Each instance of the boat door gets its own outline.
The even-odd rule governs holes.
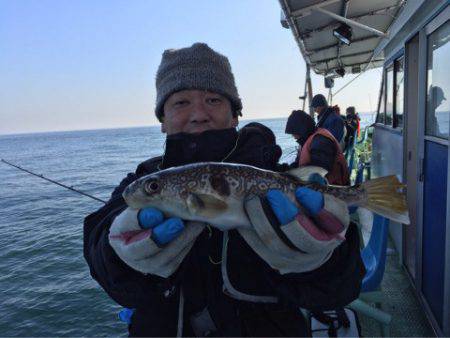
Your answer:
[[[417,262],[416,258],[417,246],[417,186],[418,168],[417,164],[418,160],[417,154],[418,150],[418,94],[419,84],[418,80],[419,68],[419,34],[417,33],[411,40],[406,43],[405,50],[405,59],[406,63],[405,68],[406,75],[405,88],[405,136],[405,143],[406,153],[404,167],[406,171],[405,175],[407,187],[408,206],[411,224],[403,227],[403,261],[412,279],[416,281],[416,266]]]
[[[448,238],[450,233],[448,200],[449,164],[450,88],[450,6],[443,11],[420,32],[420,52],[421,70],[419,74],[419,97],[422,93],[422,104],[419,105],[419,116],[419,203],[422,207],[418,217],[422,220],[421,228],[421,250],[419,278],[421,277],[420,290],[435,323],[444,332],[449,333],[450,318],[448,309],[449,303],[450,283],[449,279],[450,269],[449,248],[450,242]]]

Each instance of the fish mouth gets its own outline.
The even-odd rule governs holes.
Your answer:
[[[111,235],[109,236],[110,240],[114,240],[121,241],[124,245],[128,245],[151,237],[152,231],[151,229],[142,229],[140,230],[136,230],[126,231],[115,235]]]
[[[141,190],[142,183],[138,180],[133,182],[126,187],[122,194],[122,196],[126,203],[129,207],[134,209],[138,209],[142,207],[142,202],[145,201],[148,196],[145,195]]]

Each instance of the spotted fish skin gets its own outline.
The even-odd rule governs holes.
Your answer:
[[[202,221],[207,222],[223,230],[239,227],[247,227],[251,226],[244,209],[244,203],[246,199],[256,196],[265,196],[269,189],[278,189],[285,193],[293,202],[297,204],[294,193],[297,188],[303,186],[324,193],[330,194],[345,201],[348,205],[357,204],[364,196],[364,191],[359,186],[347,187],[328,186],[303,181],[289,173],[278,173],[246,165],[225,163],[205,162],[166,169],[140,178],[128,186],[122,195],[129,207],[138,209],[148,207],[154,207],[159,209],[168,217],[176,216],[185,220]]]

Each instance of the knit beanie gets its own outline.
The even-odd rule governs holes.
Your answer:
[[[164,51],[161,62],[156,75],[156,89],[157,93],[155,113],[160,122],[164,114],[163,110],[164,102],[174,93],[183,90],[193,89],[210,91],[224,96],[230,100],[234,116],[241,115],[242,105],[235,83],[234,78],[228,58],[212,49],[205,43],[196,43],[189,47],[178,49],[169,49]]]
[[[294,110],[290,115],[287,121],[285,132],[287,134],[295,134],[299,136],[298,140],[299,144],[303,145],[309,137],[314,133],[315,129],[315,123],[313,119],[310,115],[305,112],[301,110]]]

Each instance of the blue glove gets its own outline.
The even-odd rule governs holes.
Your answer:
[[[299,212],[299,210],[295,204],[283,193],[279,190],[269,190],[266,196],[267,199],[280,224],[284,225],[293,221]],[[302,187],[296,190],[295,195],[300,204],[314,217],[323,208],[324,202],[323,194],[308,188]]]
[[[181,232],[184,228],[184,222],[179,218],[170,218],[164,221],[164,217],[161,211],[157,209],[153,208],[146,208],[140,210],[138,214],[138,221],[141,228],[146,229],[152,229],[152,233],[151,237],[154,242],[159,246],[163,246],[171,241],[177,237]]]
[[[296,190],[295,195],[300,204],[313,216],[317,215],[323,208],[324,204],[324,199],[323,194],[317,191],[305,187],[301,187]]]
[[[131,319],[135,311],[136,310],[128,308],[124,308],[118,313],[119,320],[129,325],[131,324]]]
[[[137,216],[138,218],[139,225],[144,229],[150,229],[163,222],[164,218],[164,217],[161,211],[157,209],[153,208],[146,208],[144,209],[140,209]]]
[[[284,225],[289,223],[294,220],[298,213],[299,213],[299,209],[297,207],[284,193],[279,190],[272,189],[267,192],[266,197],[280,224]]]
[[[325,178],[319,174],[318,173],[314,173],[310,175],[308,179],[308,182],[321,184],[322,185],[327,185],[327,182]]]

